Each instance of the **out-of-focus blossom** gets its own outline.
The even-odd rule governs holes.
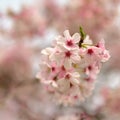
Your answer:
[[[63,115],[65,116],[60,116],[56,119],[54,120],[79,120],[80,118],[76,115]]]
[[[79,25],[82,25],[87,33],[90,34],[91,37],[95,39],[102,33],[103,33],[102,30],[108,27],[113,21],[117,14],[118,6],[120,1],[108,0],[104,1],[100,0],[97,1],[93,0],[76,0],[73,2],[72,0],[68,0],[66,5],[61,6],[57,4],[58,3],[54,0],[50,0],[50,2],[46,1],[45,4],[45,8],[46,16],[50,15],[49,16],[47,20],[47,22],[50,24],[47,24],[53,27],[53,24],[57,30],[61,32],[62,31],[65,29],[68,29],[73,33],[77,31],[78,31]]]
[[[51,91],[51,89],[57,98],[58,96],[58,100],[61,104],[62,102],[65,104],[69,103],[71,104],[76,103],[75,101],[83,100],[90,95],[92,90],[94,87],[95,81],[98,73],[99,73],[101,66],[101,62],[106,62],[110,57],[109,53],[105,48],[103,40],[101,41],[95,46],[93,44],[89,44],[90,42],[87,43],[85,37],[85,43],[83,37],[78,34],[80,33],[76,33],[72,36],[71,37],[68,30],[64,31],[64,36],[60,36],[57,38],[55,43],[53,47],[49,48],[47,48],[41,51],[43,59],[44,60],[40,63],[42,68],[41,67],[40,71],[37,76],[40,80],[41,82],[45,84],[47,89]],[[81,39],[83,39],[83,42],[81,42]]]
[[[119,104],[120,98],[120,93],[119,95],[120,88],[118,87],[113,89],[107,88],[109,87],[105,87],[101,89],[100,96],[102,98],[103,102],[99,108],[97,110],[97,114],[100,115],[101,119],[102,120],[114,120],[112,119],[119,120],[120,118],[120,113],[119,115],[120,111],[120,102]]]
[[[12,32],[13,37],[15,37],[19,39],[24,38],[33,37],[39,35],[37,36],[42,36],[44,34],[46,26],[46,22],[44,17],[41,12],[40,12],[38,8],[31,6],[23,6],[20,12],[19,13],[15,13],[11,10],[8,11],[8,15],[11,16],[14,22]]]
[[[111,89],[106,89],[106,92],[103,92],[103,95],[105,102],[103,111],[104,109],[107,113],[106,116],[107,114],[118,115],[120,117],[119,115],[120,111],[120,101],[119,103],[120,99],[120,88],[114,88],[116,89],[113,89],[109,90]]]
[[[46,16],[47,20],[46,18],[47,24],[47,25],[53,27],[51,26],[56,26],[57,25],[55,21],[53,20],[56,20],[60,22],[62,19],[63,15],[65,11],[64,12],[64,8],[60,7],[57,3],[57,1],[51,0],[48,1],[46,0],[42,3],[45,3],[42,5],[44,5],[43,9],[44,9]]]
[[[90,115],[84,112],[76,112],[76,115],[75,113],[73,114],[67,114],[59,116],[54,120],[99,120],[100,116],[99,118],[98,115]]]
[[[30,53],[29,53],[28,49],[27,49],[21,45],[13,45],[12,47],[8,47],[5,51],[5,49],[2,50],[1,48],[0,53],[0,86],[2,91],[2,88],[6,90],[4,91],[9,91],[18,86],[21,84],[25,83],[31,80],[32,78],[32,69],[30,57]]]
[[[120,46],[119,41],[120,35],[118,9],[120,4],[120,0],[55,0],[37,0],[30,6],[20,6],[21,10],[15,13],[14,8],[9,9],[8,14],[0,13],[0,120],[84,120],[120,120],[119,109],[119,89],[115,90],[104,90],[103,99],[98,93],[100,87],[107,84],[107,79],[113,79],[110,85],[112,86],[119,85],[119,67],[120,69],[119,60],[120,62],[119,52]],[[104,67],[103,74],[98,77],[102,78],[98,83],[96,89],[94,86],[102,65],[101,63],[106,62],[110,56],[104,45],[105,44],[103,40],[94,45],[99,38],[105,38],[107,43],[107,47],[110,51],[112,58]],[[51,32],[61,33],[64,29],[69,29],[72,34],[75,33],[72,37],[68,31],[65,31],[62,36],[57,37],[52,47],[42,50],[40,59],[40,47],[50,44],[51,37],[55,34]],[[83,26],[86,32],[91,36],[92,40],[87,35],[84,39],[77,33],[79,26]],[[38,63],[40,63],[40,72],[38,73],[38,77],[43,84],[39,84],[38,79],[33,78],[39,68]],[[64,105],[72,105],[68,107],[54,104],[57,103],[64,103]],[[90,95],[90,98],[86,100],[81,104],[78,102],[83,100]],[[118,77],[116,75],[114,70],[118,70]],[[33,6],[38,2],[41,2],[37,6]],[[58,4],[61,2],[65,2],[67,4]],[[55,100],[51,102],[51,96]],[[14,42],[15,46],[11,46]],[[70,113],[69,109],[73,112]],[[93,89],[95,89],[93,94]],[[74,112],[77,111],[77,114]]]

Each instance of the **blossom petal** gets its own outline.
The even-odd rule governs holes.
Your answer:
[[[45,55],[50,55],[53,51],[55,49],[49,47],[49,48],[44,49],[40,52]]]
[[[79,33],[75,33],[72,37],[72,38],[76,44],[77,43],[80,41],[80,34]]]
[[[62,92],[66,92],[70,87],[70,82],[64,79],[59,79],[57,82],[57,83],[59,87],[59,91]]]
[[[92,39],[91,41],[89,37],[88,34],[84,40],[84,44],[87,44],[92,45]]]
[[[64,33],[63,33],[66,39],[71,39],[71,34],[70,36],[69,30],[65,30]]]
[[[79,55],[74,55],[70,57],[72,58],[71,59],[73,63],[79,63],[81,59]]]

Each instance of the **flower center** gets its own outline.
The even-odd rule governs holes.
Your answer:
[[[55,67],[54,67],[51,68],[53,73],[55,71]]]
[[[91,49],[88,49],[87,53],[90,55],[91,55],[95,52]]]
[[[67,79],[70,79],[70,74],[68,74],[64,77]]]
[[[66,42],[67,46],[73,46],[73,44],[72,40],[67,40],[67,44]]]
[[[72,56],[71,55],[71,53],[72,52],[69,51],[65,52],[65,56],[68,57]]]
[[[61,67],[62,71],[66,71],[65,67],[64,66],[64,65]]]
[[[53,79],[55,82],[57,80],[57,76],[54,76]]]
[[[89,72],[90,71],[92,70],[92,66],[89,65],[88,68]]]

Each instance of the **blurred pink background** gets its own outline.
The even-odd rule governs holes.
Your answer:
[[[64,0],[9,0],[1,0],[0,3],[0,120],[84,120],[120,120],[120,64],[120,58],[119,54],[120,46],[120,0]],[[79,103],[78,105],[65,107],[65,106],[58,105],[52,101],[51,95],[46,92],[36,77],[36,73],[39,71],[40,57],[40,51],[44,48],[51,46],[57,35],[62,34],[64,30],[69,29],[71,34],[78,32],[81,25],[86,33],[89,34],[94,43],[96,43],[103,38],[105,39],[105,43],[107,48],[110,52],[111,57],[109,61],[103,67],[98,77],[95,89],[92,95],[83,103]]]

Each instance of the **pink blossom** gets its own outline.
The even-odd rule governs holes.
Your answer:
[[[77,44],[80,40],[80,36],[79,33],[75,33],[72,37],[70,34],[68,30],[67,30],[65,31],[64,32],[64,37],[60,36],[57,38],[57,44],[59,44],[63,46],[67,49],[70,50],[72,48],[73,49],[78,47]]]
[[[39,14],[39,10],[38,8],[34,6],[35,7],[31,6],[23,6],[20,12],[19,13],[15,13],[11,10],[8,12],[12,14],[9,15],[13,18],[14,25],[13,23],[13,27],[11,31],[12,31],[12,36],[17,38],[17,39],[29,37],[29,38],[32,37],[37,36],[35,35],[41,36],[43,35],[46,27],[46,22],[44,17],[40,12]]]
[[[30,58],[31,58],[30,55],[30,51],[26,48],[21,45],[14,45],[10,47],[9,47],[5,50],[1,51],[0,62],[0,82],[3,87],[13,88],[17,85],[22,82],[26,82],[31,80],[30,79],[32,78],[32,68]],[[21,47],[21,51],[20,49]]]
[[[120,101],[119,103],[120,99],[120,93],[119,92],[120,88],[117,88],[113,89],[103,89],[105,93],[102,94],[104,98],[105,102],[104,100],[105,104],[104,102],[104,107],[103,107],[105,111],[107,114],[111,114],[112,113],[114,115],[118,115],[120,117],[119,115],[120,111]]]
[[[82,101],[91,94],[95,84],[95,81],[100,70],[101,66],[101,62],[104,62],[109,59],[109,52],[105,49],[104,42],[99,42],[97,46],[94,46],[88,36],[84,39],[82,44],[83,45],[79,46],[80,39],[81,37],[77,34],[79,33],[74,34],[71,38],[71,36],[68,30],[64,32],[64,36],[60,36],[57,38],[53,47],[44,49],[41,51],[43,60],[45,61],[41,61],[41,67],[40,71],[37,76],[43,84],[44,84],[52,89],[56,99],[59,99],[59,103],[70,104],[77,103],[79,100]],[[70,42],[70,44],[66,43]]]

